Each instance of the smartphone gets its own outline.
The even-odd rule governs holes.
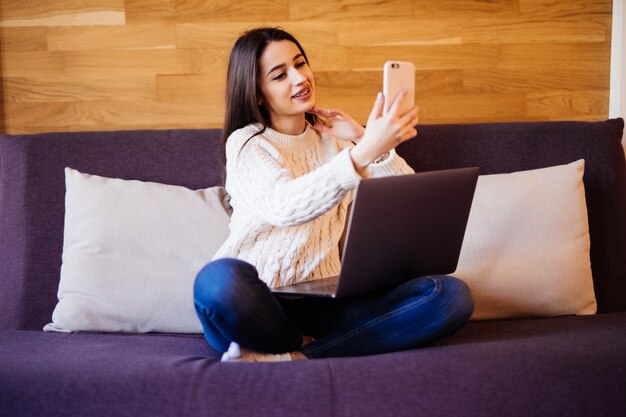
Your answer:
[[[388,61],[384,63],[383,80],[383,93],[385,97],[385,104],[383,110],[384,116],[388,112],[396,96],[402,88],[406,88],[409,92],[404,98],[400,105],[398,115],[401,115],[407,111],[415,105],[415,68],[413,63],[400,61]]]

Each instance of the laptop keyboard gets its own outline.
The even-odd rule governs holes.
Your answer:
[[[338,280],[338,276],[332,277],[301,283],[285,287],[276,288],[271,291],[281,293],[304,293],[317,294],[315,293],[324,294],[334,294],[337,288]]]

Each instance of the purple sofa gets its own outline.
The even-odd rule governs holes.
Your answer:
[[[539,416],[626,416],[626,166],[620,141],[624,125],[621,119],[599,122],[558,122],[420,126],[418,139],[402,145],[397,151],[418,171],[480,165],[482,174],[510,172],[568,163],[584,157],[586,161],[585,182],[591,241],[591,260],[599,315],[471,322],[455,334],[425,348],[375,356],[282,363],[222,364],[200,334],[113,334],[91,332],[53,333],[41,331],[54,310],[61,263],[64,213],[64,166],[103,176],[176,184],[195,189],[222,183],[218,130],[133,131],[42,134],[0,137],[0,416],[300,416]]]

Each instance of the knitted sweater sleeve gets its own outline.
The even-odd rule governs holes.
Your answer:
[[[369,164],[365,173],[365,177],[380,177],[400,175],[411,174],[415,173],[415,172],[402,157],[398,155],[394,148],[392,148],[389,153],[386,159],[380,162]],[[341,148],[351,148],[355,146],[354,143],[346,141],[336,141]]]
[[[354,189],[361,178],[355,170],[348,149],[343,149],[329,161],[311,172],[296,178],[292,177],[287,168],[282,165],[280,159],[267,142],[261,136],[256,136],[249,140],[242,140],[238,137],[230,138],[227,145],[227,188],[232,197],[264,222],[279,227],[288,227],[306,223],[316,218],[341,202],[347,192]]]
[[[414,170],[410,167],[406,161],[396,153],[395,149],[392,149],[386,159],[378,163],[373,163],[368,166],[371,173],[372,177],[379,177],[399,175],[409,174],[413,174]]]

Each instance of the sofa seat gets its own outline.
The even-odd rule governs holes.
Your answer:
[[[47,333],[39,331],[0,330],[0,403],[5,406],[0,415],[65,416],[103,416],[198,415],[233,416],[237,415],[344,416],[386,416],[392,406],[394,416],[477,416],[496,415],[507,409],[507,416],[594,416],[613,415],[613,410],[626,409],[626,382],[622,379],[626,372],[626,312],[591,316],[571,316],[554,318],[471,322],[452,336],[443,339],[431,347],[370,357],[325,359],[280,363],[219,363],[219,354],[208,346],[201,335],[163,334]]]

